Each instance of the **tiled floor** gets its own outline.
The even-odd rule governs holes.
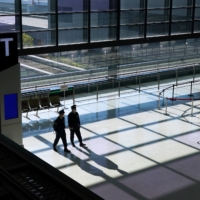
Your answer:
[[[167,111],[169,115],[165,115],[165,102],[161,97],[161,111],[158,107],[158,92],[156,82],[142,84],[142,90],[140,94],[136,85],[121,88],[121,97],[119,98],[117,89],[108,89],[106,95],[104,90],[99,92],[99,102],[96,102],[96,92],[88,94],[76,95],[76,101],[82,124],[81,133],[88,148],[80,148],[77,139],[75,139],[76,148],[71,147],[69,136],[69,129],[66,129],[68,143],[71,154],[64,153],[62,143],[60,139],[57,153],[52,150],[52,144],[55,138],[55,135],[52,130],[52,121],[56,118],[57,114],[52,110],[48,112],[44,111],[39,111],[40,120],[30,113],[31,122],[23,118],[23,140],[25,148],[62,172],[107,200],[196,200],[200,200],[200,156],[199,152],[200,146],[197,142],[200,141],[200,104],[199,85],[194,85],[193,90],[195,97],[199,99],[194,101],[194,116],[191,116],[191,101],[182,101],[168,102],[168,107]],[[175,97],[187,97],[190,92],[190,85],[183,87],[175,88]],[[162,81],[160,90],[174,83],[174,79]],[[71,96],[66,99],[66,107],[70,107],[72,103]],[[172,97],[172,90],[165,91],[165,97]],[[190,80],[191,76],[178,79],[181,81]],[[70,109],[65,109],[67,115]]]

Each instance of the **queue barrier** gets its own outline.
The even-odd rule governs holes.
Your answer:
[[[191,101],[192,102],[191,105],[191,116],[195,116],[193,114],[194,100],[200,100],[200,99],[196,98],[170,98],[166,97],[166,102],[165,111],[165,115],[169,115],[167,110],[168,106],[168,100],[175,101],[180,100]]]

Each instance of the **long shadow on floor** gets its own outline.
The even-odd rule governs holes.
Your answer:
[[[98,164],[98,165],[111,170],[117,170],[120,174],[124,175],[128,175],[128,173],[124,171],[119,169],[117,164],[116,164],[107,158],[103,156],[97,154],[93,152],[93,151],[86,147],[87,148],[83,148],[87,151],[87,153],[78,148],[75,148],[87,156],[90,157],[91,160]]]
[[[57,146],[58,153],[64,157],[68,158],[70,160],[78,166],[84,171],[94,176],[98,176],[103,178],[104,179],[106,183],[110,183],[110,184],[114,185],[115,188],[119,189],[130,196],[132,200],[133,199],[146,200],[148,199],[144,198],[142,194],[139,194],[126,186],[120,183],[115,181],[115,178],[113,178],[106,174],[100,169],[94,166],[86,161],[81,159],[72,153],[65,153],[62,148],[59,148],[59,146]],[[102,156],[100,156],[89,150],[90,153],[87,154],[89,154],[91,153],[95,162],[100,165],[105,167],[109,169],[119,170],[117,165],[108,159]],[[35,138],[36,138],[45,144],[52,148],[52,143],[45,139],[40,136],[35,136]],[[122,177],[126,177],[130,175],[129,174],[121,170],[119,171],[122,175]],[[66,165],[59,167],[56,168],[59,170],[70,166],[67,163]],[[102,164],[106,162],[108,163],[108,165]],[[95,155],[97,155],[97,158],[94,158]],[[77,149],[80,151],[83,151],[79,149]],[[107,166],[110,165],[109,167]]]

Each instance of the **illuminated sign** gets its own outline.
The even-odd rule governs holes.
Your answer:
[[[15,94],[8,94],[4,95],[4,116],[5,120],[9,120],[13,119],[18,118],[18,97],[17,93],[13,93]]]
[[[14,65],[18,64],[18,56],[17,39],[17,34],[15,33],[11,33],[9,34],[0,34],[0,60],[1,64],[0,65],[0,72],[7,69],[8,68],[14,66]]]

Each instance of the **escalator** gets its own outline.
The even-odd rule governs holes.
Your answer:
[[[37,157],[4,136],[0,133],[0,199],[3,200],[68,200],[102,200],[102,198],[98,196],[72,179],[63,174],[59,171],[46,163]]]

